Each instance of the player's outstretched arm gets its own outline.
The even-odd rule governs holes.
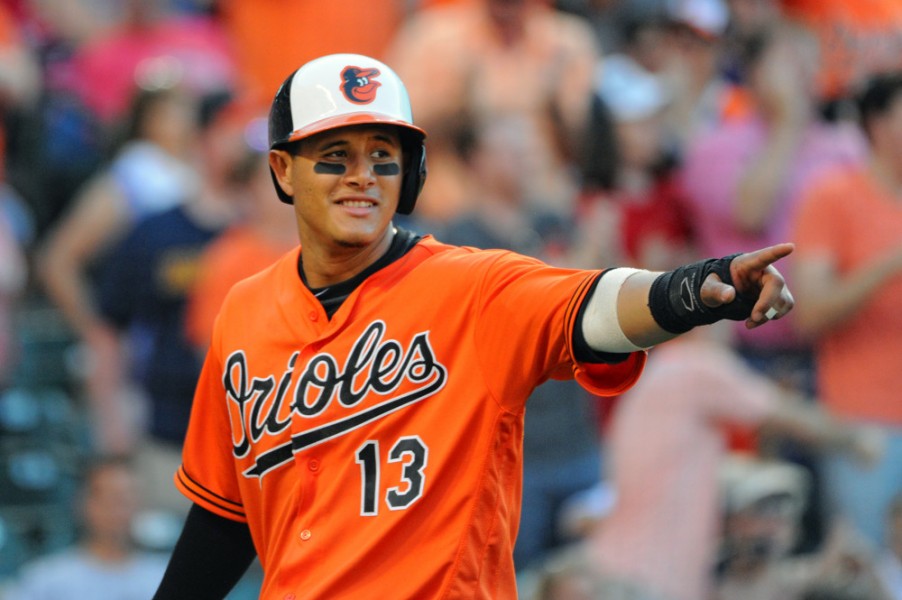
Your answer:
[[[782,276],[773,263],[793,252],[794,246],[788,242],[747,253],[697,262],[665,273],[626,269],[618,269],[605,274],[588,302],[583,323],[583,333],[590,346],[597,351],[618,352],[646,348],[668,340],[695,327],[727,319],[745,321],[747,328],[753,328],[784,315],[792,309],[794,300]]]

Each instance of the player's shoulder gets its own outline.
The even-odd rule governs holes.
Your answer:
[[[432,235],[426,235],[417,244],[415,248],[420,254],[421,261],[432,268],[472,270],[477,269],[486,269],[501,265],[519,263],[541,264],[540,260],[503,249],[486,249],[469,246],[456,245],[443,242]]]
[[[280,288],[295,282],[299,283],[298,264],[300,247],[298,246],[283,254],[280,258],[268,266],[253,274],[240,280],[232,286],[224,302],[232,303],[237,302],[243,303],[256,301],[260,299],[264,301],[270,301]]]

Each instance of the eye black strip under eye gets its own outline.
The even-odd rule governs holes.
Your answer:
[[[344,174],[346,171],[346,167],[342,164],[318,162],[314,166],[314,172],[319,174],[340,175]]]
[[[400,174],[401,170],[399,164],[395,163],[381,163],[373,166],[373,170],[376,175],[383,176],[392,176]]]

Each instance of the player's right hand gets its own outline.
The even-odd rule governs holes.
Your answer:
[[[783,316],[793,308],[794,300],[782,275],[773,263],[789,255],[795,249],[792,243],[783,243],[739,255],[730,263],[730,275],[733,280],[733,286],[726,284],[715,274],[710,274],[700,288],[700,299],[705,305],[713,308],[733,301],[738,293],[748,298],[754,299],[754,305],[750,316],[745,322],[747,328],[751,329]]]

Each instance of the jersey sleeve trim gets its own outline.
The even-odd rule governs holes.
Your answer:
[[[247,522],[247,518],[243,507],[240,503],[227,499],[207,488],[189,475],[183,464],[175,474],[174,481],[177,489],[189,499],[215,514],[234,521]]]

